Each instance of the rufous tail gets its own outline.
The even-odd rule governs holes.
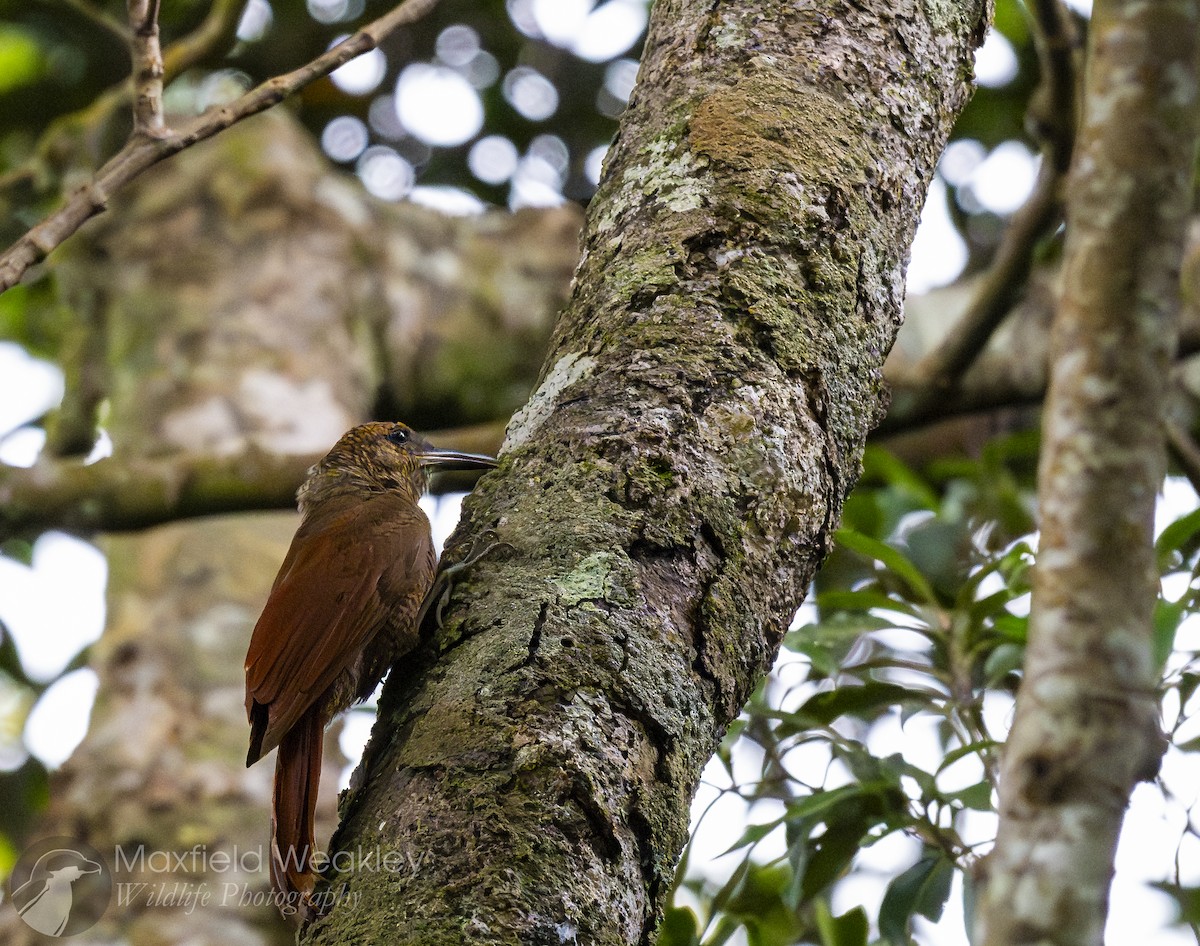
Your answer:
[[[313,861],[315,854],[315,811],[321,768],[324,725],[319,713],[312,707],[285,735],[278,746],[273,798],[270,877],[280,910],[286,915],[304,919],[312,913],[311,894],[315,884]]]

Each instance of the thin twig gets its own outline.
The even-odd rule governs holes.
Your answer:
[[[437,0],[406,0],[400,5],[304,66],[266,81],[231,103],[210,109],[178,131],[168,130],[159,138],[134,137],[95,173],[91,180],[78,189],[56,210],[20,238],[0,256],[0,293],[12,287],[31,266],[43,259],[89,219],[106,209],[109,197],[154,164],[277,104],[288,96],[353,59],[378,47],[381,41],[398,28],[419,19],[436,5]]]
[[[167,131],[163,113],[163,86],[164,68],[158,24],[159,0],[128,0],[128,15],[131,33],[130,44],[133,91],[133,136],[162,137]]]
[[[58,117],[44,130],[32,151],[32,157],[0,177],[0,193],[41,180],[45,175],[45,167],[51,163],[48,156],[59,150],[64,139],[77,137],[79,128],[89,129],[101,127],[117,110],[126,106],[132,95],[132,82],[126,79],[110,87],[81,109]],[[234,38],[246,0],[215,0],[203,22],[191,33],[171,44],[163,53],[164,72],[163,81],[166,85],[183,72],[203,61],[217,49],[228,47]],[[128,29],[122,24],[117,24],[122,45],[129,46]],[[73,6],[83,0],[44,0],[44,2],[71,2]],[[44,183],[37,188],[43,194],[49,189]]]
[[[44,4],[64,7],[79,15],[93,25],[107,33],[123,45],[127,45],[130,39],[129,32],[125,25],[102,9],[84,0],[42,0]]]
[[[1034,4],[1042,82],[1030,112],[1035,129],[1042,142],[1042,160],[1032,194],[1012,218],[988,271],[983,275],[975,297],[942,344],[925,357],[914,373],[923,380],[924,394],[920,403],[910,409],[917,415],[932,410],[955,387],[963,372],[973,363],[1022,294],[1031,271],[1038,242],[1057,228],[1062,219],[1061,190],[1071,158],[1076,128],[1077,90],[1073,37],[1060,0],[1039,0]]]

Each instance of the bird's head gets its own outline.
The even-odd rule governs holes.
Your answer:
[[[403,423],[373,422],[355,427],[345,433],[325,457],[314,466],[298,496],[302,509],[316,498],[314,494],[344,486],[357,490],[376,491],[400,490],[415,502],[427,488],[429,474],[439,469],[463,469],[496,467],[497,461],[491,457],[436,448]]]

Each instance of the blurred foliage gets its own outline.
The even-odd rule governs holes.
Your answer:
[[[382,48],[388,65],[377,87],[353,95],[326,78],[304,89],[291,105],[317,137],[336,116],[355,116],[369,128],[369,144],[393,149],[416,167],[420,183],[459,186],[492,203],[506,203],[508,184],[485,183],[468,170],[466,157],[473,142],[488,134],[507,137],[523,155],[539,135],[554,135],[565,145],[568,158],[560,188],[569,199],[586,200],[594,189],[583,168],[588,154],[611,139],[624,101],[605,80],[613,60],[637,60],[641,40],[601,61],[590,61],[541,35],[532,16],[533,0],[442,0],[430,15],[389,37]],[[109,0],[0,0],[0,199],[8,221],[0,235],[7,240],[38,218],[72,172],[97,166],[120,145],[129,127],[126,109],[87,111],[101,93],[120,84],[128,73],[128,53],[119,36],[124,28],[124,3]],[[299,66],[392,6],[392,0],[311,0],[307,3],[270,2],[268,23],[259,37],[217,44],[176,84],[175,105],[191,97],[193,108],[204,105],[216,76],[247,86]],[[473,29],[489,67],[473,71],[483,107],[483,127],[473,139],[455,147],[432,147],[373,118],[406,65],[439,62],[438,41],[454,25]],[[1018,0],[998,0],[995,27],[1011,49],[1016,71],[1006,82],[980,89],[961,118],[955,138],[973,138],[989,148],[1014,138],[1030,143],[1025,127],[1026,108],[1037,81],[1037,66],[1026,13]],[[503,79],[516,67],[532,68],[552,83],[559,99],[552,115],[538,122],[523,116],[505,96]],[[167,0],[160,15],[164,48],[190,37],[215,5],[203,0]],[[966,194],[956,196],[965,236],[983,252],[998,229]],[[649,0],[598,0],[597,5],[648,6]],[[245,5],[234,1],[226,4],[236,15]],[[494,79],[480,78],[494,69]]]
[[[967,812],[992,812],[995,756],[1002,734],[990,730],[983,705],[991,693],[1007,700],[1014,690],[1025,640],[1036,439],[1021,434],[993,442],[974,460],[938,461],[920,473],[878,447],[867,448],[863,478],[848,505],[836,549],[817,581],[808,609],[814,620],[790,631],[784,642],[793,670],[803,669],[803,680],[785,685],[780,669],[756,694],[718,752],[733,791],[749,805],[768,800],[778,812],[770,821],[752,823],[730,850],[743,858],[723,885],[681,868],[681,885],[703,909],[703,920],[684,904],[675,906],[659,946],[720,945],[741,927],[752,946],[868,943],[872,923],[885,943],[907,944],[911,917],[940,918],[955,872],[968,866],[976,854],[960,829]],[[889,882],[878,915],[868,917],[861,906],[836,917],[829,898],[836,885],[859,867],[861,852],[898,831],[919,841],[913,861]],[[900,753],[879,754],[880,735],[898,723],[905,728],[927,724],[936,741],[934,766],[925,768]],[[734,771],[739,739],[751,742],[763,758],[761,777],[738,785]],[[762,864],[753,855],[767,838],[782,833],[785,852]]]
[[[552,41],[541,34],[534,11],[540,0],[441,0],[430,15],[390,36],[382,47],[385,64],[377,86],[354,95],[327,78],[310,85],[287,104],[318,138],[337,119],[354,118],[363,138],[342,156],[346,168],[362,167],[368,156],[393,155],[412,166],[418,184],[454,187],[489,203],[554,201],[556,195],[586,202],[594,189],[587,160],[612,139],[643,38],[597,62],[574,53],[567,38]],[[66,191],[118,149],[129,131],[128,105],[109,93],[122,87],[130,66],[123,40],[125,4],[117,0],[0,0],[0,242],[7,244],[44,215]],[[167,0],[161,10],[162,41],[169,61],[173,50],[195,43],[199,27],[226,10],[226,33],[167,87],[166,102],[178,112],[195,111],[310,60],[338,39],[389,10],[393,0],[308,0],[304,3],[257,0]],[[1011,61],[1011,73],[978,90],[953,133],[954,141],[975,140],[966,163],[981,160],[986,151],[1014,138],[1035,149],[1025,118],[1037,81],[1037,65],[1027,13],[1018,0],[998,0],[995,41]],[[433,64],[472,79],[482,107],[482,127],[471,139],[452,147],[432,146],[400,128],[392,105],[398,76],[413,64]],[[6,293],[0,306],[0,338],[18,341],[34,353],[53,357],[63,336],[52,284],[35,282],[33,274],[24,293]],[[969,268],[987,262],[1002,229],[1002,220],[981,206],[968,179],[947,188],[952,214],[970,249]],[[542,121],[525,117],[505,91],[505,81],[521,69],[534,71],[554,87],[558,106]],[[489,183],[472,173],[467,159],[473,146],[484,138],[507,139],[520,166],[514,177]],[[452,64],[445,40],[457,30],[479,44],[473,58]],[[618,7],[644,16],[650,0],[594,0],[592,14]],[[229,39],[246,9],[266,15],[260,34],[243,29],[244,39]],[[516,186],[525,169],[533,177],[533,190]],[[549,4],[542,0],[539,8],[574,8],[577,3]],[[537,175],[553,177],[545,187]]]
[[[589,61],[539,35],[530,24],[529,0],[442,0],[430,15],[390,36],[381,47],[388,65],[376,88],[353,95],[326,78],[304,89],[289,105],[317,137],[335,116],[354,115],[370,129],[369,144],[393,149],[414,166],[422,184],[454,185],[473,192],[486,201],[504,204],[508,193],[507,184],[487,184],[470,173],[465,159],[473,141],[487,135],[503,135],[523,154],[538,135],[556,135],[566,147],[568,159],[560,185],[566,197],[586,200],[594,188],[583,171],[587,154],[611,140],[623,102],[605,90],[606,69],[613,58],[638,58],[641,39],[604,61]],[[96,167],[120,145],[129,129],[127,108],[87,112],[100,93],[122,82],[128,73],[128,52],[115,32],[100,27],[80,10],[92,8],[123,29],[124,3],[56,0],[0,0],[0,198],[10,218],[0,235],[8,242],[43,213],[72,172]],[[391,0],[294,3],[277,1],[269,5],[269,23],[260,37],[218,45],[168,91],[168,103],[199,108],[210,102],[221,79],[228,94],[302,65],[351,32],[395,6]],[[388,122],[372,119],[372,108],[384,108],[400,72],[411,63],[438,63],[438,38],[452,25],[474,29],[484,58],[476,63],[475,80],[483,107],[483,127],[472,140],[456,147],[431,147]],[[503,92],[503,78],[516,67],[530,68],[549,80],[557,92],[558,105],[545,120],[533,121],[514,108]],[[200,0],[164,2],[160,18],[164,50],[196,29],[211,6]],[[643,10],[649,0],[617,0]],[[525,24],[525,33],[514,25],[514,18]],[[467,75],[467,63],[455,67]]]
[[[1021,434],[992,441],[976,459],[935,460],[918,472],[876,446],[867,449],[864,477],[849,503],[837,547],[801,614],[813,619],[789,632],[783,644],[789,656],[754,696],[718,751],[728,788],[750,808],[751,823],[724,856],[737,859],[727,879],[717,882],[685,861],[659,946],[718,946],[740,932],[752,946],[909,944],[914,916],[937,921],[948,901],[956,873],[962,876],[963,913],[970,917],[971,865],[990,844],[999,748],[1004,739],[1025,646],[1034,539],[1032,514],[1038,444],[1033,435]],[[1169,732],[1177,751],[1199,752],[1200,652],[1174,650],[1176,631],[1200,601],[1200,512],[1189,512],[1164,530],[1157,543],[1165,588],[1185,588],[1159,597],[1156,627],[1164,690],[1179,708]],[[890,875],[877,914],[860,906],[835,916],[833,892],[848,877],[879,875],[868,849],[898,832],[912,839],[909,862]],[[1183,921],[1200,924],[1200,889],[1163,885],[1181,901]],[[747,757],[762,759],[753,779],[744,778]],[[931,735],[927,753],[912,750],[922,731]],[[900,728],[907,734],[904,753],[891,751]]]
[[[51,683],[34,681],[25,674],[12,635],[0,620],[0,876],[6,876],[38,816],[48,801],[48,773],[44,765],[24,749],[22,735],[30,710]],[[6,543],[3,553],[13,555],[12,543]]]

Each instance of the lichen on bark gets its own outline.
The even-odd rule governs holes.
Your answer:
[[[1062,297],[1055,315],[1039,474],[1040,537],[1023,680],[1001,770],[997,845],[979,867],[975,940],[988,946],[1033,943],[1098,946],[1103,940],[1113,859],[1125,808],[1136,782],[1155,778],[1166,743],[1160,729],[1154,649],[1154,608],[1159,577],[1153,543],[1155,500],[1167,468],[1163,428],[1177,332],[1175,319],[1189,199],[1194,189],[1200,5],[1193,0],[1141,4],[1098,1],[1090,24],[1086,114],[1069,182]]]
[[[957,5],[935,26],[919,4],[823,4],[819,12],[780,2],[664,0],[655,6],[638,85],[592,204],[572,300],[559,321],[538,389],[511,425],[499,472],[485,477],[469,501],[448,558],[469,563],[453,577],[451,601],[427,651],[395,670],[334,847],[377,846],[405,854],[400,870],[348,870],[328,879],[344,900],[304,934],[309,943],[650,943],[687,829],[690,796],[720,736],[766,668],[830,541],[869,429],[885,409],[880,368],[900,320],[904,263],[932,169],[967,90],[970,56],[987,20],[985,3]]]

